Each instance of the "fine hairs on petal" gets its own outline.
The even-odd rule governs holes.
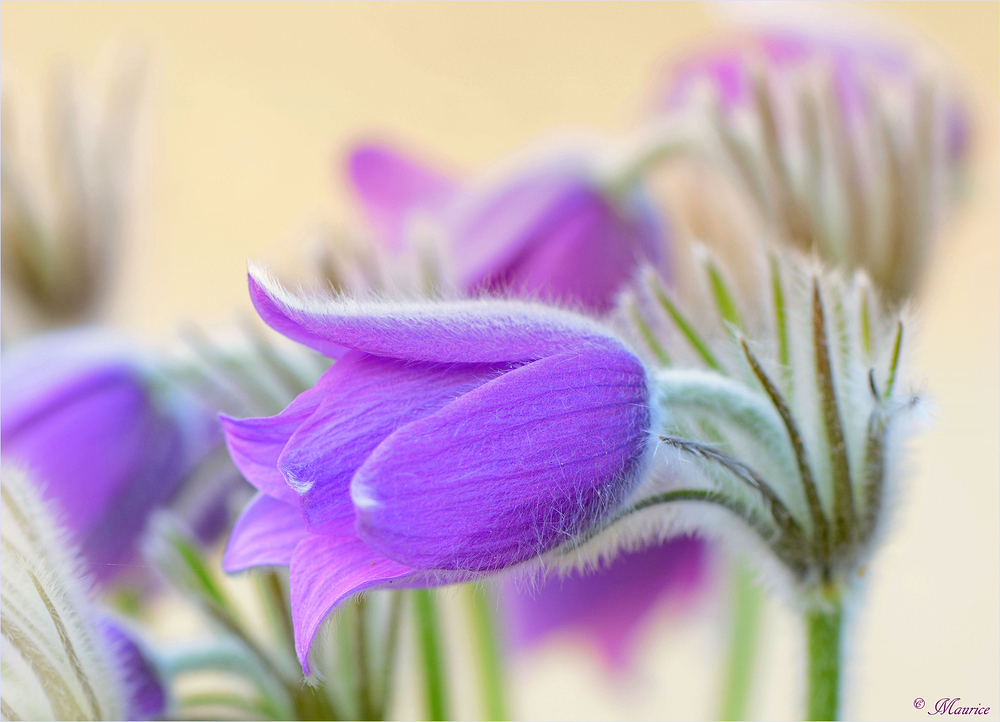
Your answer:
[[[125,692],[113,655],[96,624],[96,610],[90,599],[90,590],[64,533],[56,524],[51,513],[22,471],[5,466],[0,473],[2,497],[0,533],[2,574],[3,655],[1,664],[3,715],[4,719],[64,719],[119,720],[129,711],[124,706]]]
[[[276,330],[292,339],[337,359],[347,348],[395,358],[426,361],[491,362],[534,360],[563,350],[569,335],[579,343],[601,344],[619,341],[613,333],[585,316],[542,304],[507,299],[443,300],[438,302],[385,300],[374,301],[317,293],[293,294],[287,290],[262,267],[252,263],[248,265],[252,301],[261,317]]]

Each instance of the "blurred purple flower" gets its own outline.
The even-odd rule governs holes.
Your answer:
[[[296,648],[306,674],[308,649],[320,624],[334,606],[354,593],[376,586],[424,586],[470,578],[526,562],[574,538],[623,501],[637,479],[646,457],[650,416],[644,366],[616,339],[583,316],[521,302],[473,301],[438,304],[377,305],[299,300],[252,272],[249,291],[258,313],[274,329],[339,361],[275,418],[222,419],[232,458],[248,480],[261,491],[236,523],[223,563],[228,572],[266,564],[289,565]]]
[[[128,698],[127,720],[148,720],[161,718],[166,710],[167,704],[166,686],[147,653],[142,647],[136,636],[124,625],[112,617],[104,616],[99,619],[98,626],[115,658],[116,666]]]
[[[662,267],[666,264],[665,231],[637,187],[617,195],[601,188],[588,153],[568,152],[523,166],[490,182],[462,186],[449,175],[430,168],[383,145],[372,143],[358,146],[348,157],[347,174],[374,230],[392,251],[406,248],[408,224],[421,217],[431,220],[442,231],[459,286],[469,292],[501,292],[582,306],[601,314],[610,308],[618,291],[642,262]]]
[[[664,89],[657,102],[662,110],[672,110],[692,103],[700,87],[707,86],[713,89],[723,109],[727,112],[754,107],[754,72],[761,72],[781,83],[814,67],[828,68],[846,126],[857,132],[873,127],[871,94],[878,94],[893,86],[911,89],[918,77],[919,66],[913,53],[883,40],[860,37],[806,32],[801,30],[771,28],[754,31],[736,32],[724,38],[713,47],[701,47],[690,55],[670,66]],[[948,161],[960,164],[968,150],[969,120],[964,104],[951,97],[945,108],[945,139]]]
[[[680,537],[646,549],[621,553],[608,566],[589,572],[574,571],[565,577],[547,580],[542,587],[532,592],[517,590],[509,583],[504,595],[504,612],[511,631],[511,641],[517,646],[528,647],[565,630],[573,630],[593,639],[604,660],[615,673],[627,672],[638,641],[637,636],[647,619],[665,599],[670,599],[676,610],[697,593],[706,582],[707,550],[704,541],[695,537]]]
[[[3,353],[0,377],[0,443],[5,460],[22,464],[41,485],[43,496],[52,502],[94,576],[101,582],[114,578],[128,566],[152,510],[169,502],[197,461],[221,440],[218,425],[207,406],[159,381],[135,348],[116,336],[94,329],[79,329],[42,335]]]

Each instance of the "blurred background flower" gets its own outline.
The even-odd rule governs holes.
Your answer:
[[[27,469],[78,545],[92,575],[105,582],[135,566],[138,541],[152,512],[174,500],[182,485],[208,455],[221,447],[222,436],[212,408],[157,370],[154,360],[120,337],[94,327],[48,333],[3,351],[0,378],[0,398],[2,402],[0,442],[4,459]],[[196,527],[211,525],[211,509],[197,508],[190,522]]]
[[[41,131],[31,123],[25,101],[5,82],[2,98],[3,131],[0,158],[2,213],[3,341],[7,341],[46,329],[95,321],[105,311],[117,279],[134,215],[135,179],[133,172],[137,123],[146,77],[145,58],[135,52],[116,57],[111,78],[99,98],[90,92],[72,67],[64,65],[50,82],[50,95]]]
[[[467,293],[507,293],[581,307],[600,314],[609,310],[618,291],[639,265],[648,263],[667,271],[669,247],[665,221],[656,215],[638,182],[620,193],[601,186],[599,148],[541,153],[486,171],[479,180],[461,184],[384,145],[368,143],[354,149],[347,160],[347,173],[354,191],[376,231],[377,240],[398,251],[426,240],[418,235],[423,232],[443,245],[444,265],[454,276],[453,283]]]
[[[697,113],[707,133],[704,152],[721,170],[731,175],[774,233],[806,251],[816,250],[828,263],[849,268],[863,267],[890,300],[901,301],[914,293],[930,259],[933,241],[949,216],[965,176],[972,122],[960,83],[927,48],[892,37],[865,36],[861,25],[855,30],[822,30],[775,26],[737,31],[697,47],[668,66],[665,81],[653,105],[668,117]]]

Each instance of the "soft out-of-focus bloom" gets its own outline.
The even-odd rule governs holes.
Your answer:
[[[587,571],[574,570],[561,577],[546,580],[539,588],[528,591],[506,588],[502,598],[514,645],[533,646],[547,638],[565,631],[577,632],[593,641],[602,657],[614,672],[628,671],[645,620],[662,604],[668,601],[675,610],[694,596],[704,584],[707,570],[707,550],[704,541],[695,537],[680,537],[637,551],[623,551],[607,565]]]
[[[909,296],[922,275],[933,236],[948,212],[968,154],[970,117],[957,92],[939,70],[910,50],[882,41],[774,29],[739,32],[672,65],[658,101],[660,111],[671,115],[704,112],[704,127],[713,129],[709,153],[734,177],[774,230],[804,251],[818,250],[828,262],[849,268],[863,268],[887,296],[897,300]]]
[[[128,719],[145,720],[159,718],[168,706],[168,697],[163,680],[149,654],[143,648],[136,635],[121,622],[110,616],[105,616],[98,619],[98,627],[105,641],[115,658],[119,677],[127,693],[128,703],[126,708],[128,712]]]
[[[33,137],[19,120],[24,120],[6,83],[3,92],[2,185],[2,231],[3,329],[5,342],[52,328],[95,321],[109,297],[127,231],[132,190],[130,183],[135,134],[146,68],[140,55],[123,55],[117,62],[103,98],[86,97],[71,68],[64,68],[52,84],[51,104],[41,138]],[[45,173],[39,174],[24,161],[33,154],[17,152],[40,143],[45,153]]]
[[[106,580],[127,569],[151,511],[169,501],[198,461],[221,442],[218,425],[207,407],[157,375],[149,361],[123,339],[93,328],[49,333],[3,352],[0,440],[5,461],[23,465],[42,488],[45,498],[54,505],[97,579]]]
[[[640,264],[649,263],[662,267],[667,263],[664,229],[637,186],[616,194],[605,187],[598,171],[596,154],[580,151],[552,153],[509,171],[464,185],[383,145],[367,144],[357,147],[348,158],[348,176],[376,232],[391,249],[400,250],[408,244],[408,234],[419,230],[421,223],[432,226],[443,239],[457,286],[469,292],[500,292],[579,305],[601,313],[608,310],[622,284],[629,279]]]
[[[260,274],[251,272],[250,290],[254,305],[265,322],[288,337],[339,360],[318,382],[276,417],[223,421],[231,456],[249,481],[262,492],[237,521],[223,563],[230,572],[262,564],[289,564],[297,650],[305,669],[310,642],[329,610],[351,594],[377,586],[425,585],[478,576],[526,562],[573,540],[621,503],[640,477],[647,455],[650,421],[645,369],[617,338],[582,316],[520,302],[492,301],[382,305],[292,297]]]
[[[9,720],[75,719],[90,720],[151,719],[161,716],[166,706],[166,698],[160,679],[123,627],[103,614],[90,599],[88,586],[71,544],[24,473],[5,464],[0,475],[3,553],[0,557],[2,568],[2,613],[4,625],[2,644],[2,718]]]

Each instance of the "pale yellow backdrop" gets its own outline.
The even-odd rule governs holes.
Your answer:
[[[0,6],[0,53],[5,81],[27,105],[37,104],[49,72],[58,62],[71,61],[96,82],[110,47],[139,43],[151,57],[152,79],[145,116],[139,221],[114,312],[117,322],[151,338],[169,333],[183,316],[208,321],[225,319],[235,308],[246,308],[244,262],[249,256],[293,267],[302,259],[298,234],[316,218],[346,225],[354,211],[334,165],[347,142],[375,131],[413,143],[462,168],[475,169],[553,128],[566,126],[626,131],[637,117],[652,72],[663,51],[721,27],[726,9],[685,3],[428,4],[52,3],[3,2]],[[985,3],[896,3],[835,8],[924,37],[950,58],[975,104],[977,133],[970,199],[943,239],[926,290],[916,364],[935,409],[929,429],[915,444],[915,473],[896,511],[895,529],[871,568],[868,604],[854,630],[850,659],[848,715],[874,719],[924,719],[928,710],[914,710],[913,698],[961,697],[965,703],[991,706],[989,719],[1000,719],[1000,553],[1000,433],[998,243],[998,4]],[[722,638],[717,601],[700,612],[675,621],[665,617],[644,642],[637,678],[614,684],[569,640],[522,660],[514,672],[516,715],[528,718],[709,718]],[[802,642],[792,617],[776,603],[768,608],[765,646],[751,712],[762,718],[795,718],[801,686],[795,666]],[[476,715],[474,700],[463,690],[458,708],[463,717]],[[411,689],[400,700],[400,716],[417,714]],[[460,653],[454,663],[464,685],[471,677]]]

